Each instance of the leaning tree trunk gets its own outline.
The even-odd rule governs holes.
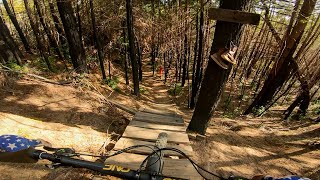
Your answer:
[[[317,0],[305,0],[301,8],[300,13],[296,22],[296,23],[286,41],[284,44],[283,51],[282,55],[273,67],[270,73],[261,90],[258,95],[252,103],[247,109],[244,114],[248,114],[252,112],[254,108],[258,108],[262,106],[266,106],[272,99],[276,93],[282,86],[285,81],[286,81],[293,71],[294,67],[294,61],[295,61],[293,57],[306,27],[309,19],[314,9]]]
[[[14,59],[14,55],[10,49],[10,48],[5,42],[3,39],[3,38],[0,34],[0,57],[1,63],[6,63],[13,59]]]
[[[21,65],[21,57],[23,57],[22,54],[18,48],[18,47],[10,33],[9,29],[8,28],[4,22],[1,16],[0,17],[0,39],[1,39],[8,45],[15,57],[16,61],[18,65]]]
[[[190,106],[192,108],[194,108],[196,99],[196,96],[199,90],[201,79],[201,68],[203,57],[203,47],[204,29],[204,7],[203,0],[200,0],[201,6],[200,12],[199,37],[198,41],[199,41],[197,52],[198,52],[196,67],[195,71],[194,82],[192,85],[192,92],[191,101],[192,99]]]
[[[94,41],[96,48],[98,51],[98,55],[100,66],[101,71],[103,79],[106,79],[106,75],[104,65],[103,58],[103,54],[100,41],[97,37],[98,35],[96,27],[95,16],[94,11],[93,0],[90,0],[90,4],[91,18],[93,31]]]
[[[231,63],[229,64],[229,68],[226,70],[222,68],[209,56],[209,60],[201,86],[198,100],[196,104],[195,110],[190,123],[188,127],[188,130],[196,133],[205,134],[208,124],[210,120],[217,105],[225,84],[232,68]],[[210,54],[212,55],[222,49],[222,50],[229,46],[231,41],[232,42],[237,45],[241,34],[242,25],[237,23],[232,23],[228,22],[218,21],[216,27],[213,41]],[[248,0],[220,0],[220,8],[238,10],[242,10],[245,5],[247,4]]]
[[[302,76],[301,75],[298,69],[298,65],[296,63],[295,68],[296,72],[297,71],[296,75],[300,82],[300,90],[296,98],[283,114],[285,115],[284,119],[288,119],[295,108],[295,107],[299,106],[299,108],[297,112],[297,115],[301,115],[305,116],[308,108],[310,104],[310,102],[313,97],[317,92],[317,90],[312,94],[311,95],[311,90],[316,84],[319,81],[320,77],[320,68],[314,72],[315,75],[307,78]]]
[[[29,18],[30,24],[31,27],[34,33],[36,39],[37,45],[37,47],[41,55],[44,59],[47,65],[49,70],[52,71],[53,71],[51,64],[49,60],[49,57],[46,51],[46,47],[44,45],[42,37],[41,39],[41,34],[39,29],[39,25],[36,20],[35,22],[34,19],[33,14],[29,6],[28,1],[29,0],[24,0],[25,8]]]
[[[74,12],[72,7],[71,0],[57,0],[57,4],[59,13],[62,21],[69,46],[69,50],[73,66],[76,71],[80,73],[83,73],[87,71],[86,59],[85,55],[85,51],[82,45],[81,38],[78,31],[77,26],[76,19],[74,15]]]
[[[63,48],[67,46],[67,41],[65,37],[64,36],[64,32],[62,26],[61,28],[61,24],[58,16],[57,15],[53,1],[54,0],[49,0],[49,6],[51,15],[54,22],[55,27],[59,35],[59,40],[60,40],[63,47]],[[65,55],[64,53],[65,57],[66,57],[66,53]],[[65,51],[63,52],[65,53]]]
[[[39,0],[34,0],[34,4],[37,10],[38,15],[40,19],[40,23],[42,24],[43,28],[43,29],[47,35],[49,42],[50,46],[53,47],[60,60],[62,60],[64,59],[62,54],[59,48],[58,43],[54,37],[47,24],[44,19],[44,12],[42,10],[42,6],[39,2]]]
[[[295,108],[296,106],[300,106],[299,107],[297,114],[300,115],[305,116],[306,114],[306,112],[310,103],[311,97],[310,98],[310,93],[307,80],[306,82],[305,80],[302,85],[301,83],[301,89],[298,96],[296,98],[293,102],[287,109],[284,113],[285,116],[284,119],[288,119],[291,114]]]
[[[139,79],[138,70],[138,66],[136,58],[134,37],[133,24],[132,4],[132,0],[126,0],[126,4],[127,20],[127,24],[128,34],[129,44],[130,50],[129,48],[131,61],[132,67],[133,80],[134,88],[134,93],[137,97],[138,96],[140,95],[139,88]]]
[[[9,15],[10,18],[17,31],[22,42],[24,46],[26,51],[29,53],[31,53],[31,49],[29,44],[19,24],[14,13],[11,10],[7,2],[7,0],[3,0],[3,3],[8,15]]]

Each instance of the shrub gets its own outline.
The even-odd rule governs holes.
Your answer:
[[[252,111],[255,116],[257,116],[262,115],[265,111],[265,107],[263,106],[259,106],[261,107],[255,108],[254,107]]]
[[[6,66],[15,71],[21,71],[25,73],[28,73],[29,71],[29,69],[28,64],[26,64],[22,66],[21,66],[17,64],[15,64],[17,63],[13,61],[9,61],[6,65]]]
[[[181,94],[182,92],[182,88],[179,84],[175,84],[172,86],[171,87],[168,91],[169,94],[173,96],[176,96]]]
[[[147,92],[147,90],[143,87],[139,87],[139,90],[141,94],[143,94]]]
[[[120,92],[120,88],[118,86],[119,80],[117,76],[113,76],[112,78],[109,78],[105,80],[105,83],[114,90],[118,92]]]

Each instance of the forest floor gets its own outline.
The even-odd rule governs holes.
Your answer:
[[[137,109],[144,107],[173,111],[183,116],[187,124],[190,120],[193,112],[186,108],[181,99],[168,95],[169,86],[164,84],[159,76],[153,76],[149,68],[145,68],[140,89],[142,93],[140,99],[132,96],[130,86],[126,86],[122,77],[118,86],[122,92],[113,92],[99,88],[90,88],[90,91],[75,85],[61,86],[38,81],[6,76],[0,73],[0,134],[16,134],[30,138],[42,138],[52,143],[56,147],[72,147],[78,151],[83,152],[98,154],[101,146],[106,142],[111,142],[117,134],[122,134],[130,119],[129,115],[109,105],[98,95],[97,90],[105,96],[118,102]],[[284,122],[281,118],[269,117],[257,118],[246,116],[232,119],[217,117],[213,117],[205,138],[201,139],[191,139],[192,145],[195,152],[195,160],[210,170],[226,177],[232,174],[248,177],[259,174],[267,174],[275,176],[281,176],[295,174],[309,177],[313,179],[320,179],[320,124],[315,124],[309,121],[302,121]],[[49,162],[41,162],[36,164],[22,164],[0,163],[1,179],[92,179],[94,173],[83,170],[62,169],[54,172],[42,165]],[[99,86],[93,82],[94,86]]]

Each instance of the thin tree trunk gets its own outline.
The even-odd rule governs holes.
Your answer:
[[[96,28],[96,24],[94,11],[93,0],[90,0],[90,7],[91,17],[93,32],[94,39],[94,43],[96,47],[96,48],[98,51],[98,55],[99,61],[102,77],[103,80],[107,79],[106,76],[104,65],[103,58],[103,54],[101,46],[100,41],[97,36],[98,36],[97,30]]]
[[[59,35],[59,38],[61,42],[63,48],[66,48],[67,46],[67,41],[65,37],[64,38],[64,33],[63,28],[59,25],[61,25],[59,18],[57,15],[53,1],[54,0],[49,0],[49,6],[51,15],[54,22],[55,27]],[[67,57],[65,53],[66,53],[65,49],[63,52],[64,52],[65,57]]]
[[[37,45],[37,47],[41,55],[44,59],[47,65],[49,70],[52,71],[53,71],[51,64],[49,60],[49,57],[46,51],[46,49],[44,45],[43,40],[41,37],[41,34],[39,28],[38,29],[39,25],[38,22],[34,20],[33,14],[29,6],[28,1],[29,0],[24,0],[25,8],[29,18],[30,24],[31,27],[34,33],[36,39]]]
[[[76,71],[80,73],[83,73],[87,71],[86,59],[85,55],[85,51],[82,45],[81,37],[79,34],[77,27],[76,20],[73,10],[72,5],[70,0],[57,0],[57,4],[59,13],[63,24],[65,33],[68,41],[69,46],[69,50],[73,66]]]
[[[188,49],[188,45],[187,34],[185,34],[184,45],[184,53],[183,62],[182,69],[183,73],[182,71],[182,76],[181,87],[184,87],[187,74],[187,59]]]
[[[199,90],[200,85],[201,81],[202,73],[201,67],[202,69],[203,53],[203,49],[204,31],[204,7],[203,0],[200,0],[201,7],[200,12],[200,20],[199,33],[199,37],[198,42],[199,40],[197,52],[198,53],[196,67],[195,71],[194,82],[192,85],[192,91],[191,104],[191,108],[194,108],[196,100],[196,96]]]
[[[139,40],[137,39],[139,38],[135,38],[136,40],[137,52],[137,56],[139,57],[137,57],[139,73],[139,81],[142,82],[142,51]]]
[[[11,10],[8,4],[7,0],[3,0],[3,3],[8,15],[9,15],[10,18],[17,31],[22,42],[26,51],[31,54],[32,54],[30,46],[20,26],[17,20],[15,15]]]
[[[132,4],[132,0],[126,0],[127,21],[128,35],[130,50],[130,55],[132,67],[133,80],[134,88],[134,93],[136,96],[140,96],[139,85],[138,65],[137,63],[135,49],[134,37],[133,23]]]
[[[1,16],[0,17],[0,37],[2,37],[2,39],[9,47],[14,55],[18,65],[20,65],[22,64],[21,59],[23,56],[13,38],[10,33],[8,28],[4,22]]]
[[[152,38],[151,42],[152,40],[151,44],[152,42],[151,47],[151,61],[152,65],[153,77],[155,73],[155,58],[156,58],[155,54],[156,56],[155,51],[155,24],[154,26],[155,22],[155,11],[154,0],[151,1],[152,5],[151,3],[152,11]]]
[[[82,0],[78,0],[76,4],[76,11],[77,21],[79,36],[80,36],[81,44],[82,49],[84,49],[83,36],[82,27],[82,23],[80,13],[80,5],[82,2]]]
[[[194,48],[194,57],[192,73],[192,89],[190,103],[190,108],[194,108],[195,104],[195,99],[197,92],[197,90],[195,86],[196,82],[195,83],[196,79],[196,72],[197,56],[198,48],[199,32],[199,28],[198,24],[199,18],[198,19],[198,14],[197,12],[196,19],[196,38]]]
[[[4,64],[14,59],[14,55],[10,49],[10,47],[5,43],[1,34],[0,35],[0,55],[2,63],[4,63]]]
[[[54,48],[56,53],[58,56],[60,60],[62,60],[64,59],[62,53],[60,51],[58,44],[50,30],[48,26],[44,20],[44,13],[42,11],[42,5],[38,3],[40,2],[38,0],[34,0],[34,4],[37,10],[38,15],[40,19],[40,23],[42,24],[44,30],[47,35],[49,42],[50,46]]]
[[[126,33],[125,28],[126,24],[124,20],[123,25],[123,39],[124,47],[125,61],[124,60],[125,68],[125,73],[126,85],[129,85],[128,69],[128,57],[127,42]]]

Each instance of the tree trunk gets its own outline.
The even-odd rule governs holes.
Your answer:
[[[130,49],[129,48],[131,61],[132,67],[133,81],[134,87],[134,93],[136,96],[140,96],[139,85],[139,84],[138,66],[136,58],[134,38],[133,23],[132,4],[132,0],[126,0],[126,5],[127,19],[128,37],[129,41],[129,45]]]
[[[154,77],[155,71],[155,60],[156,56],[155,51],[156,47],[155,49],[155,25],[154,27],[155,19],[155,11],[154,0],[151,1],[152,5],[151,3],[152,11],[152,37],[150,38],[152,38],[151,42],[152,40],[151,44],[152,42],[151,47],[151,59],[152,67],[153,75]]]
[[[54,22],[55,27],[59,35],[59,40],[60,40],[63,47],[64,49],[67,45],[67,42],[65,36],[64,38],[64,33],[63,28],[59,25],[61,24],[59,18],[56,13],[55,7],[53,1],[54,0],[49,0],[49,6],[51,15]],[[66,54],[64,54],[65,56],[66,58]]]
[[[183,59],[182,72],[183,70],[182,74],[181,87],[184,87],[187,74],[187,59],[188,49],[188,45],[187,34],[185,34],[184,45],[184,55]]]
[[[300,41],[309,19],[312,13],[316,3],[316,0],[305,0],[300,11],[297,21],[286,41],[282,49],[284,49],[282,54],[278,61],[273,67],[262,89],[258,95],[252,103],[243,114],[247,114],[251,113],[254,108],[258,108],[262,106],[266,106],[272,99],[276,93],[282,86],[283,84],[288,78],[292,72],[294,67],[294,60],[293,56],[297,48]]]
[[[196,104],[195,110],[190,123],[188,127],[188,130],[196,133],[205,134],[208,124],[218,103],[220,97],[231,70],[232,66],[229,62],[229,68],[226,70],[222,68],[213,60],[209,56],[209,60],[201,86],[200,92],[198,100]],[[228,22],[218,21],[216,27],[213,41],[210,54],[213,54],[226,47],[229,47],[231,41],[232,42],[237,45],[241,34],[242,25],[237,23],[232,23]],[[220,0],[220,8],[227,9],[237,10],[241,10],[245,7],[248,2],[247,0]]]
[[[195,99],[197,92],[197,91],[194,86],[196,84],[195,80],[196,82],[196,67],[198,47],[199,33],[198,18],[199,20],[198,15],[198,14],[197,12],[196,19],[196,38],[194,48],[194,58],[192,72],[192,89],[190,103],[190,108],[194,108],[195,104]]]
[[[197,93],[198,93],[199,88],[201,81],[201,68],[203,57],[203,47],[204,29],[204,7],[203,0],[200,0],[201,7],[200,14],[199,37],[198,53],[197,60],[196,70],[194,83],[193,86],[193,97],[192,97],[194,100],[195,101]]]
[[[76,21],[73,10],[72,5],[70,0],[57,0],[57,4],[59,13],[62,21],[69,46],[69,50],[73,66],[76,71],[80,73],[83,73],[87,71],[85,52],[84,48],[82,46],[81,38],[78,31]]]
[[[25,48],[25,49],[28,53],[32,53],[31,50],[30,46],[20,26],[17,20],[15,15],[11,10],[8,4],[7,0],[3,0],[3,3],[8,15],[9,15],[10,18],[17,31],[22,42]]]
[[[287,109],[284,113],[285,116],[284,119],[287,119],[291,114],[295,108],[295,107],[299,105],[299,108],[297,112],[297,115],[300,116],[300,115],[305,116],[309,105],[311,100],[309,86],[307,81],[305,79],[301,85],[301,89],[298,95],[294,101]]]
[[[76,3],[76,12],[77,20],[78,30],[80,38],[81,45],[82,49],[86,49],[84,48],[83,35],[82,26],[82,22],[80,14],[80,6],[82,2],[82,0],[78,0]],[[84,53],[85,55],[85,50]]]
[[[2,62],[2,63],[6,63],[14,59],[14,55],[13,54],[10,50],[10,48],[5,42],[3,39],[3,38],[0,34],[0,58]]]
[[[164,83],[166,83],[166,77],[167,79],[166,74],[167,70],[166,63],[166,52],[164,52],[163,55],[163,61],[164,75]]]
[[[30,24],[31,27],[34,33],[36,39],[37,45],[37,47],[41,55],[44,59],[47,65],[49,70],[52,71],[53,71],[48,55],[46,51],[46,47],[44,45],[39,28],[39,26],[38,22],[34,20],[33,14],[29,6],[28,1],[29,0],[24,0],[25,8],[29,18]]]
[[[139,77],[139,81],[142,82],[142,49],[138,40],[138,38],[136,38],[137,51],[138,61]]]
[[[129,85],[128,68],[128,58],[127,45],[127,41],[125,28],[126,24],[124,20],[123,22],[123,40],[124,48],[125,62],[124,60],[125,68],[125,73],[126,85]]]
[[[58,56],[60,60],[62,60],[64,59],[61,52],[60,51],[58,44],[49,28],[47,24],[44,20],[44,14],[42,10],[42,5],[38,3],[40,2],[38,0],[34,0],[34,4],[37,10],[38,15],[40,19],[40,23],[42,24],[44,30],[47,35],[49,42],[50,46],[54,48],[56,53]]]
[[[9,47],[14,55],[18,65],[21,65],[21,57],[23,57],[23,56],[13,38],[10,33],[9,29],[8,28],[4,22],[1,16],[0,17],[0,37]]]
[[[103,79],[104,80],[106,79],[106,75],[104,65],[103,58],[103,54],[100,41],[97,37],[98,36],[97,33],[95,17],[94,11],[93,0],[90,0],[90,7],[91,17],[93,32],[94,39],[94,43],[96,47],[96,48],[98,51],[98,55],[100,66],[101,71]]]

